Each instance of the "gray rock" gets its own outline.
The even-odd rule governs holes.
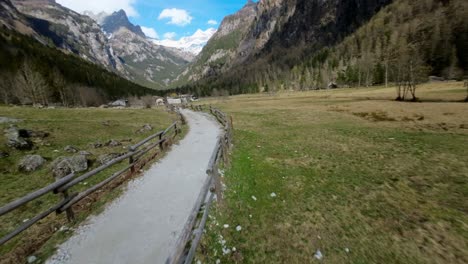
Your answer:
[[[23,150],[31,150],[33,146],[32,142],[28,140],[21,136],[20,131],[16,126],[12,126],[9,128],[4,130],[6,139],[7,141],[7,146],[11,147],[12,148]]]
[[[65,147],[64,150],[69,153],[74,153],[78,152],[78,149],[76,147],[69,145]]]
[[[137,131],[137,133],[145,133],[149,131],[152,131],[153,129],[153,127],[149,124],[145,124],[142,128]]]
[[[23,121],[19,119],[6,117],[0,116],[0,124],[9,123],[15,123]]]
[[[87,151],[79,151],[78,154],[81,155],[88,156],[92,156],[93,154]]]
[[[27,259],[27,263],[30,264],[36,262],[37,258],[36,256],[29,256]]]
[[[52,164],[52,170],[55,177],[59,179],[64,177],[68,175],[73,172],[82,172],[87,170],[88,168],[88,160],[86,156],[87,155],[82,155],[78,154],[70,157],[60,157],[55,160]]]
[[[92,144],[93,147],[96,148],[102,148],[103,146],[103,144],[102,143],[98,141],[98,142]]]
[[[106,144],[106,146],[113,147],[121,146],[122,144],[122,143],[116,140],[113,139],[109,140]]]
[[[46,161],[44,158],[39,155],[28,155],[21,159],[18,165],[18,169],[21,171],[30,172],[35,171],[41,167]]]
[[[99,162],[103,165],[108,163],[114,159],[119,157],[123,155],[119,153],[111,153],[109,154],[104,154],[99,156],[98,158]]]

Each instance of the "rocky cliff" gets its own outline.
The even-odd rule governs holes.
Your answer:
[[[211,82],[215,80],[226,79],[229,83],[238,82],[235,78],[242,76],[243,81],[249,80],[252,84],[256,83],[263,73],[269,71],[274,67],[291,67],[305,56],[325,46],[329,46],[337,43],[367,21],[383,7],[391,2],[391,0],[378,0],[374,1],[364,0],[261,0],[256,3],[249,0],[244,8],[234,15],[225,18],[218,31],[208,43],[193,63],[180,77],[181,83],[203,79],[204,82]]]
[[[234,14],[224,18],[218,30],[208,42],[199,55],[195,58],[193,63],[180,75],[176,81],[176,84],[178,84],[200,80],[205,77],[214,76],[220,74],[225,70],[229,68],[238,55],[239,43],[241,43],[253,22],[255,21],[257,13],[257,4],[251,1],[249,1],[241,10]]]
[[[134,25],[130,22],[124,10],[120,10],[120,11],[114,13],[101,19],[102,22],[99,23],[101,24],[103,31],[109,33],[114,32],[118,30],[123,27],[141,37],[146,38],[146,37],[142,30],[140,26]]]
[[[20,12],[29,16],[29,22],[36,32],[52,41],[55,46],[67,52],[73,53],[85,59],[102,66],[123,76],[129,77],[128,73],[119,59],[107,42],[107,38],[97,23],[89,17],[81,15],[56,3],[52,0],[14,0],[13,3]]]
[[[19,16],[11,17],[14,12],[6,11],[9,15],[1,16],[12,19],[1,19],[11,27],[16,24],[16,30],[20,29],[25,33],[34,34],[45,43],[51,44],[65,52],[71,53],[114,72],[127,79],[150,88],[159,89],[166,89],[169,85],[185,68],[188,63],[192,60],[193,56],[173,48],[167,48],[156,44],[145,36],[140,27],[132,24],[123,10],[108,15],[104,13],[96,15],[89,12],[85,15],[79,14],[58,4],[52,0],[14,0],[11,6],[7,5],[8,1],[4,1],[5,8],[9,7],[13,10],[17,9],[26,16],[25,26],[21,26]]]

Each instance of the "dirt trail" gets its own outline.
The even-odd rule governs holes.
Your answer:
[[[190,130],[184,139],[177,145],[173,146],[171,151],[162,159],[151,167],[143,176],[129,183],[128,190],[118,199],[110,204],[101,215],[92,217],[88,222],[77,230],[74,236],[60,246],[56,255],[49,259],[46,263],[74,263],[78,264],[109,263],[117,264],[122,263],[163,263],[171,252],[176,240],[188,217],[206,177],[206,169],[220,132],[218,124],[209,115],[185,110],[183,112],[189,124]]]

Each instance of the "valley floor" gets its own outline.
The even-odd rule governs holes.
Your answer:
[[[126,264],[130,263],[141,264],[165,263],[166,259],[170,256],[192,210],[202,187],[207,178],[206,169],[220,133],[219,125],[210,115],[184,110],[183,113],[190,127],[189,132],[166,156],[153,165],[137,179],[129,183],[128,188],[120,198],[113,202],[100,214],[91,218],[75,232],[74,236],[60,246],[56,255],[46,262],[50,264],[72,264],[93,263]]]
[[[212,212],[198,256],[203,263],[266,263],[311,263],[320,259],[328,263],[468,263],[468,104],[462,102],[467,95],[462,83],[443,83],[420,85],[418,96],[423,102],[415,103],[394,101],[396,89],[379,87],[327,91],[289,92],[267,95],[245,95],[207,100],[202,103],[216,105],[234,117],[235,139],[231,167],[227,168],[223,179],[226,185],[224,203]]]
[[[71,145],[80,150],[88,151],[93,154],[91,168],[99,166],[99,155],[111,153],[124,153],[128,151],[127,147],[169,126],[177,117],[161,109],[103,109],[93,108],[71,109],[38,109],[27,107],[10,107],[0,106],[0,116],[19,120],[15,125],[20,128],[49,132],[49,136],[42,139],[34,139],[35,150],[27,151],[12,150],[6,147],[2,139],[0,146],[0,151],[8,153],[10,156],[0,158],[0,205],[3,205],[55,181],[51,171],[52,161],[59,157],[74,155],[63,150],[67,145]],[[68,223],[64,214],[58,215],[52,214],[4,245],[0,246],[0,263],[24,263],[27,257],[33,255],[43,261],[54,251],[57,244],[70,236],[74,227]],[[0,236],[2,237],[35,215],[56,203],[58,198],[55,194],[48,194],[0,218]],[[117,197],[121,192],[122,188],[115,188],[126,179],[118,179],[101,191],[85,199],[82,205],[75,206],[77,225],[89,215],[100,211],[107,202]],[[38,171],[27,173],[17,170],[18,161],[27,154],[38,154],[45,158],[47,162]],[[121,164],[102,172],[74,188],[73,192],[83,190],[107,178],[110,174],[123,168],[127,164]],[[104,144],[112,139],[119,141],[123,145],[112,147]],[[145,130],[140,133],[135,133],[147,124],[153,127],[151,131]],[[9,127],[12,123],[1,123],[1,130]],[[95,143],[102,143],[103,147],[95,148]]]

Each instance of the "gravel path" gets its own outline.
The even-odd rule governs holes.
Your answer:
[[[101,215],[92,217],[86,225],[81,226],[69,240],[60,246],[56,255],[50,258],[46,263],[58,263],[95,264],[111,263],[115,264],[126,263],[163,263],[169,255],[188,217],[202,186],[207,176],[205,172],[211,155],[221,131],[216,121],[206,114],[183,110],[190,127],[190,131],[178,145],[174,145],[171,150],[165,157],[155,164],[139,178],[129,183],[128,190],[118,199],[110,204]]]

